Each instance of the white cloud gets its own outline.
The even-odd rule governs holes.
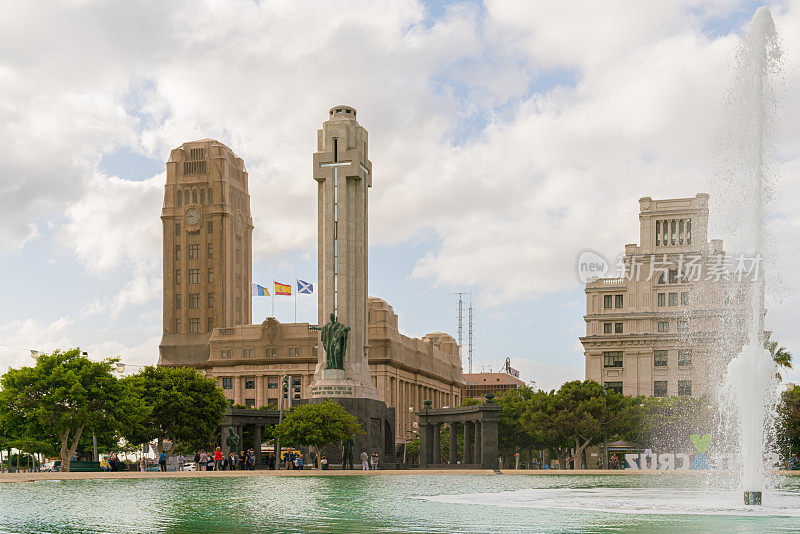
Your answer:
[[[31,350],[42,352],[51,352],[56,349],[66,350],[71,347],[70,342],[69,330],[75,322],[69,316],[65,316],[48,323],[41,323],[31,318],[23,320],[14,320],[7,324],[0,326],[0,338],[3,342],[0,346],[0,375],[4,374],[9,367],[31,366],[34,362],[31,357]]]

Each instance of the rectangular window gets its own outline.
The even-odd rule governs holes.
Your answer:
[[[623,308],[623,295],[615,295],[615,308]]]
[[[181,283],[181,271],[180,269],[176,269],[175,272],[175,283],[178,285],[182,284]]]
[[[289,356],[292,357],[299,357],[299,351],[300,351],[299,347],[289,347]]]
[[[687,219],[686,222],[686,241],[687,245],[691,245],[691,219]]]
[[[207,220],[207,234],[212,234],[213,232],[213,221],[209,220],[208,222]],[[210,199],[210,194],[209,196],[209,201]]]
[[[175,234],[176,236],[180,236],[181,234],[181,225],[180,223],[176,223],[175,226]]]
[[[691,366],[692,362],[692,349],[678,349],[678,366],[680,367]]]
[[[676,293],[669,293],[669,305],[672,306],[677,306],[678,302],[678,294]]]
[[[213,258],[213,243],[208,243],[207,246],[207,257],[209,258]]]
[[[208,268],[207,279],[208,283],[213,283],[214,279],[214,272],[213,268]]]
[[[615,393],[622,394],[623,392],[623,383],[619,381],[617,382],[606,382],[605,385],[607,390],[617,392]]]
[[[181,260],[181,245],[175,245],[175,260]]]
[[[245,398],[245,405],[247,409],[255,409],[255,399],[251,398],[247,398],[246,400]]]
[[[671,220],[670,229],[670,244],[674,246],[676,243],[676,222],[675,220]]]
[[[666,298],[665,300],[666,294],[664,293],[658,293],[657,299],[657,303],[659,307],[661,307],[665,306]]]
[[[623,355],[622,351],[603,351],[604,359],[604,367],[623,367]]]
[[[604,327],[604,333],[612,333],[613,331],[612,323],[608,322],[609,323],[604,323],[603,329]]]
[[[176,332],[177,333],[182,333],[182,322],[181,318],[176,318],[175,322]]]
[[[608,309],[612,308],[613,296],[611,295],[604,295],[604,309]]]
[[[266,350],[266,357],[277,357],[277,349],[273,347],[271,348],[268,347]]]
[[[664,284],[665,282],[665,274],[662,272],[659,277],[657,283],[660,284]]]
[[[268,389],[278,389],[279,385],[278,378],[276,377],[268,377]]]
[[[692,380],[678,380],[678,396],[692,396]]]
[[[667,381],[654,381],[653,395],[657,397],[663,397],[667,396]]]
[[[669,272],[669,283],[672,284],[678,283],[678,272],[679,271],[670,269],[668,272]]]
[[[654,367],[668,367],[668,350],[653,350],[654,363]]]
[[[669,321],[659,321],[657,325],[657,331],[660,332],[668,332],[669,330]]]
[[[228,390],[234,389],[233,388],[233,378],[231,377],[223,377],[222,380],[222,388]]]
[[[179,293],[175,295],[175,308],[177,309],[181,309],[182,305],[182,295]]]
[[[191,259],[198,259],[199,257],[199,253],[200,245],[197,243],[191,243],[193,244],[189,244],[188,252],[189,250],[188,258]]]
[[[245,389],[250,390],[254,390],[256,387],[256,379],[254,378],[246,378],[245,381]]]
[[[687,292],[682,292],[681,295],[681,305],[685,305],[683,306],[689,305],[689,293]]]
[[[207,321],[208,331],[208,332],[212,332],[214,327],[214,322],[213,317],[208,317]]]
[[[682,246],[684,242],[684,220],[679,220],[678,242]]]
[[[200,319],[198,318],[190,318],[189,321],[189,332],[192,333],[199,333],[200,331]]]
[[[195,293],[193,294],[189,294],[189,309],[198,309],[199,307],[199,293]]]
[[[689,327],[688,320],[678,320],[677,323],[677,331],[681,332],[685,332],[689,330]]]
[[[213,308],[214,302],[214,294],[212,293],[208,293],[207,296],[207,307],[210,308],[208,309]]]
[[[623,323],[619,322],[614,324],[614,331],[619,334],[623,333]]]
[[[660,221],[656,221],[656,246],[660,246],[660,236],[661,228]]]
[[[248,349],[248,357],[250,358],[254,358],[254,349]]]
[[[199,282],[199,269],[189,269],[189,283],[192,284],[198,284]]]

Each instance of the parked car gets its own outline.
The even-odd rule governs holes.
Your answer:
[[[152,466],[147,468],[146,471],[151,472],[157,472],[161,471],[160,464],[156,464]],[[176,471],[175,467],[171,465],[167,465],[167,471]]]
[[[184,465],[183,470],[186,471],[196,471],[198,470],[197,463],[196,465],[193,461],[191,462],[185,462]]]

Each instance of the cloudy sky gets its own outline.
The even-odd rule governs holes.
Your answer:
[[[5,306],[0,309],[0,369],[31,362],[27,350],[79,346],[98,359],[113,354],[132,364],[155,364],[161,331],[161,208],[168,151],[186,141],[210,137],[224,142],[244,159],[249,170],[254,221],[254,282],[316,280],[315,186],[310,172],[317,131],[332,105],[356,106],[360,123],[368,130],[375,177],[370,199],[370,294],[388,300],[399,315],[401,330],[412,336],[457,329],[457,291],[473,292],[475,369],[498,368],[508,355],[527,379],[547,388],[584,374],[578,337],[584,333],[584,294],[574,268],[578,252],[590,247],[612,258],[638,239],[638,197],[680,197],[712,192],[725,91],[730,85],[734,50],[758,3],[724,0],[419,2],[411,0],[139,2],[4,2],[0,28],[0,277]],[[800,86],[800,1],[770,2],[786,55],[778,93],[783,124],[776,137],[778,187],[771,208],[774,235],[789,266],[800,260],[800,184],[800,121],[796,115]],[[767,324],[782,343],[800,356],[796,270],[786,268],[781,298],[771,298]],[[299,299],[298,320],[315,321],[315,299]],[[293,321],[293,302],[278,301],[278,320]],[[268,298],[254,305],[254,321],[261,322],[271,309]],[[712,236],[726,238],[725,221],[715,220],[712,195]]]

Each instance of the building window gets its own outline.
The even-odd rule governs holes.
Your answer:
[[[656,246],[660,246],[660,240],[661,226],[660,221],[656,221]]]
[[[674,246],[676,243],[676,222],[675,220],[671,220],[670,229],[670,244]]]
[[[623,295],[615,295],[615,308],[623,308]]]
[[[205,204],[205,189],[200,189],[200,204]]]
[[[278,377],[268,377],[268,389],[278,389],[279,386]]]
[[[181,260],[181,245],[175,245],[175,260]]]
[[[622,382],[617,381],[619,382],[606,382],[605,385],[607,390],[616,392],[617,393],[622,394],[623,392],[623,386]]]
[[[190,202],[189,197],[189,190],[187,189],[188,190],[184,190],[184,203],[188,206]]]
[[[678,241],[679,245],[683,245],[684,241],[684,220],[679,220]]]
[[[231,359],[231,350],[226,350],[224,349],[220,351],[220,358],[223,359]]]
[[[209,220],[208,222],[207,220],[207,234],[209,234],[209,235],[213,233],[213,221]]]
[[[181,271],[180,269],[176,269],[175,272],[175,283],[178,285],[182,284],[181,283]]]
[[[668,367],[668,350],[653,350],[654,362],[654,367]]]
[[[212,293],[208,293],[207,296],[207,307],[210,308],[208,309],[213,308],[214,300],[214,294]]]
[[[669,330],[669,321],[659,321],[657,325],[657,331],[660,332],[668,332]]]
[[[181,318],[176,318],[175,322],[176,332],[177,333],[182,333],[182,322]]]
[[[669,277],[669,283],[672,284],[678,283],[678,271],[676,270],[672,270],[672,269],[668,271]]]
[[[657,298],[657,304],[660,308],[661,307],[665,306],[666,300],[666,294],[664,293],[658,293]]]
[[[199,293],[195,293],[193,294],[189,294],[189,309],[198,309],[199,307]]]
[[[691,219],[687,219],[686,222],[686,241],[687,245],[691,245]]]
[[[270,347],[266,348],[266,357],[277,357],[277,349],[274,347]]]
[[[214,279],[214,272],[213,268],[208,268],[207,278],[208,282],[209,283],[213,283]]]
[[[256,387],[256,379],[254,378],[246,378],[245,381],[245,389],[250,390],[254,390]]]
[[[292,357],[299,357],[299,347],[289,347],[289,356]]]
[[[190,318],[189,321],[189,332],[192,333],[199,333],[200,331],[200,319],[198,318]]]
[[[657,397],[663,397],[667,396],[667,381],[654,381],[653,390],[653,395]]]
[[[208,201],[209,205],[213,204],[213,190],[214,189],[210,188],[208,190]]]
[[[623,323],[619,322],[614,324],[614,331],[619,334],[623,333]]]
[[[669,305],[672,306],[677,306],[678,302],[678,294],[676,293],[669,293]]]
[[[689,325],[687,320],[678,320],[677,323],[677,331],[681,332],[685,332],[689,330]]]
[[[189,253],[188,258],[191,259],[198,259],[199,257],[199,249],[200,247],[198,243],[191,243],[193,244],[189,244],[189,250],[188,248]]]
[[[245,398],[245,405],[247,409],[255,409],[255,399],[251,398],[247,398],[246,400]]]
[[[687,292],[682,292],[681,295],[681,305],[685,306],[689,305],[689,293]]]
[[[178,190],[177,193],[177,207],[181,207],[182,205],[182,194],[180,190]]]
[[[182,305],[182,295],[179,293],[175,295],[175,308],[177,309],[181,309]]]
[[[208,332],[212,332],[214,327],[214,322],[213,317],[208,317],[207,321],[208,327]]]
[[[692,380],[678,380],[678,396],[692,396]]]
[[[660,284],[665,284],[665,274],[662,272],[659,277],[657,283]]]
[[[603,329],[604,327],[604,333],[612,333],[612,323],[608,322],[609,323],[604,323]]]
[[[234,389],[233,388],[233,378],[231,377],[223,377],[222,380],[222,388],[228,390]]]
[[[213,258],[213,243],[208,243],[207,246],[207,257],[209,258]]]
[[[196,204],[198,203],[198,193],[197,189],[193,189],[192,192],[192,202]]]
[[[175,234],[176,236],[180,236],[181,234],[181,225],[180,223],[176,223],[175,226]]]
[[[678,349],[678,366],[680,367],[691,366],[692,362],[692,349]]]
[[[199,282],[199,269],[189,269],[189,283],[192,284],[198,284]]]
[[[604,367],[623,367],[623,355],[622,351],[606,351],[603,353],[604,357]]]
[[[604,295],[604,309],[608,309],[612,308],[612,302],[613,296],[611,295]]]

